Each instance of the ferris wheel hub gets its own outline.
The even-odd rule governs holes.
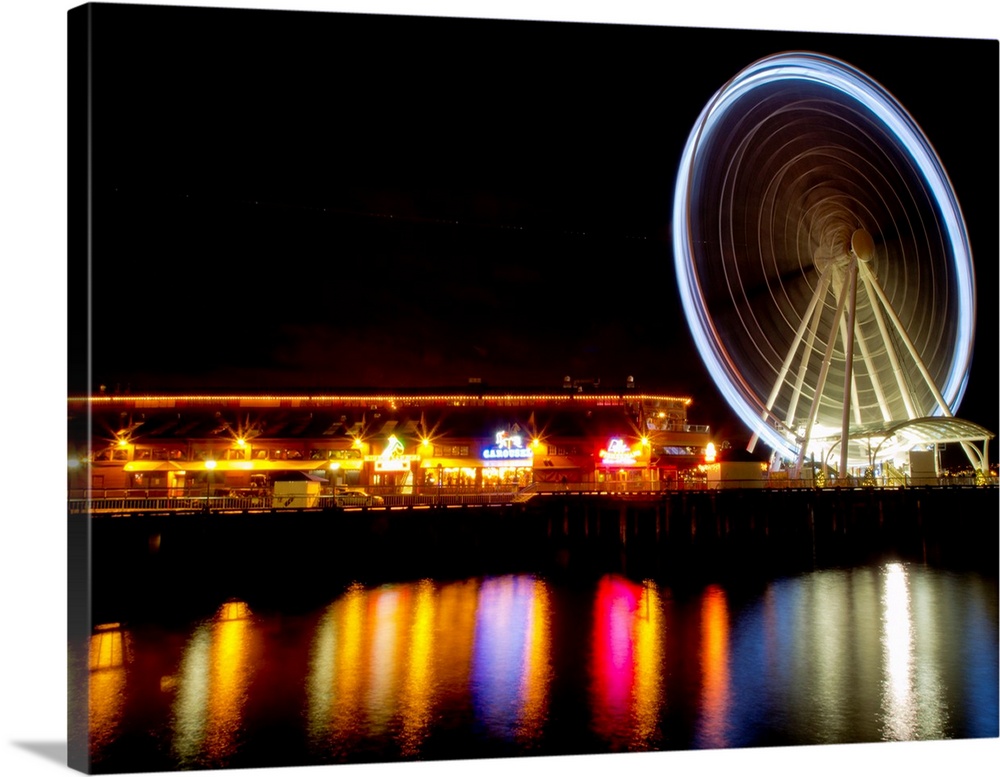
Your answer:
[[[865,229],[859,228],[853,234],[851,238],[851,252],[860,260],[866,262],[870,262],[874,255],[875,250],[873,238]]]

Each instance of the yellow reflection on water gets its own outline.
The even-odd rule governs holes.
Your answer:
[[[341,731],[350,730],[354,725],[354,703],[363,685],[362,658],[364,653],[363,632],[366,593],[362,585],[356,584],[348,589],[343,596],[328,607],[318,626],[313,646],[310,671],[307,686],[308,707],[307,718],[310,737],[315,744],[321,744]]]
[[[402,729],[401,734],[401,749],[404,756],[417,754],[431,720],[431,709],[433,685],[433,663],[436,596],[432,581],[425,580],[418,583],[413,605],[413,615],[410,627],[405,679],[401,696]]]
[[[526,640],[520,697],[521,702],[516,735],[520,740],[538,740],[541,736],[544,724],[547,718],[550,676],[551,631],[550,627],[551,607],[548,587],[542,580],[535,580],[532,585],[526,628]]]
[[[728,746],[727,721],[730,705],[729,673],[728,669],[729,639],[728,609],[724,591],[718,585],[710,585],[702,596],[701,627],[702,713],[700,727],[701,738],[706,747],[720,748]]]
[[[249,654],[252,635],[252,624],[245,603],[227,603],[220,608],[213,620],[199,625],[186,647],[179,671],[178,690],[174,705],[174,748],[182,768],[206,765],[224,767],[239,746],[238,736],[252,667]]]
[[[635,615],[634,628],[634,670],[633,715],[634,722],[633,747],[644,747],[658,735],[659,717],[662,704],[662,674],[664,627],[660,592],[654,585],[646,583],[643,588]]]
[[[89,650],[89,695],[88,708],[91,756],[97,758],[103,748],[114,739],[122,717],[126,679],[127,637],[118,623],[98,625],[91,636]]]

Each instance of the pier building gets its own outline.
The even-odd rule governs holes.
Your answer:
[[[568,381],[558,390],[500,390],[474,384],[459,389],[325,393],[102,394],[68,398],[68,485],[70,496],[103,498],[113,496],[183,497],[273,494],[275,483],[293,481],[312,484],[302,492],[334,493],[336,489],[358,488],[375,495],[522,489],[597,488],[639,490],[670,490],[701,463],[710,440],[710,427],[688,423],[690,397],[643,393],[631,387],[612,391]]]

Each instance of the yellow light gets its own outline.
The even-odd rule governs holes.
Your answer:
[[[205,461],[205,468],[209,470],[214,470],[218,464],[214,460],[210,459]]]
[[[124,438],[119,438],[118,441],[118,447],[123,448],[127,446],[127,440]]]
[[[236,439],[236,444],[240,447],[244,447],[246,443],[244,438],[240,437]]]
[[[714,444],[711,442],[709,442],[706,447],[705,452],[705,462],[714,462],[716,458],[716,450]]]

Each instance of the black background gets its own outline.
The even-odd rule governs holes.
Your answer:
[[[496,387],[558,387],[565,375],[622,387],[628,374],[645,390],[694,396],[689,418],[738,439],[748,434],[722,403],[692,344],[679,302],[669,238],[674,179],[684,143],[702,107],[729,78],[760,57],[797,48],[844,58],[883,84],[917,121],[943,161],[965,215],[978,275],[977,353],[960,415],[995,431],[997,423],[997,41],[679,28],[636,25],[92,5],[92,273],[88,282],[91,310],[70,305],[70,391],[128,391],[410,388],[464,385],[471,376]],[[90,370],[72,368],[86,353],[71,343],[90,315]]]

